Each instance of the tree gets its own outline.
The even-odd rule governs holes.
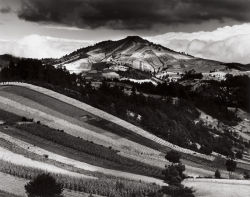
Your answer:
[[[183,173],[185,170],[185,165],[182,165],[180,162],[181,154],[177,152],[172,150],[168,152],[165,157],[168,161],[172,163],[172,165],[168,166],[166,166],[166,168],[163,172],[164,178],[165,176],[164,181],[170,185],[174,185],[176,186],[180,185],[182,181],[185,177]]]
[[[233,173],[231,172],[234,172],[237,166],[237,163],[232,159],[228,159],[226,162],[226,166],[227,170],[229,173],[229,177],[230,179],[230,175]]]
[[[171,165],[167,167],[166,168],[163,172],[164,178],[165,176],[164,180],[167,184],[172,185],[179,186],[185,177],[184,173],[183,173],[185,170],[185,165],[178,163],[180,164]]]
[[[221,178],[221,174],[219,170],[217,169],[215,172],[215,178],[220,179]]]
[[[166,155],[165,158],[170,162],[174,164],[177,163],[181,162],[180,161],[180,157],[181,157],[180,153],[177,152],[172,150],[173,151],[169,151]]]
[[[237,151],[235,156],[236,156],[237,159],[242,159],[243,157],[243,155],[241,151]]]
[[[25,185],[25,190],[29,197],[36,197],[34,196],[43,197],[50,197],[61,196],[63,189],[63,188],[62,184],[56,182],[55,178],[53,177],[49,174],[43,174],[39,175],[31,181]]]
[[[244,178],[248,180],[249,178],[250,180],[250,176],[249,173],[245,171],[244,174]]]
[[[177,152],[173,151],[169,151],[171,152],[168,152],[165,158],[169,161],[172,162],[172,165],[166,165],[166,169],[163,172],[164,177],[164,181],[169,185],[167,186],[163,186],[161,191],[163,194],[163,196],[165,196],[164,194],[167,194],[167,196],[176,197],[194,197],[192,189],[184,186],[180,183],[184,180],[185,176],[184,172],[185,170],[185,165],[184,165],[180,163],[180,159],[181,155]]]
[[[202,145],[204,146],[201,146],[200,151],[202,153],[207,154],[205,155],[210,155],[211,154],[213,150],[211,146],[206,145]]]

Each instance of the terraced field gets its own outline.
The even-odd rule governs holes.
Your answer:
[[[48,151],[61,155],[65,157],[97,166],[126,171],[135,173],[144,174],[150,176],[161,176],[161,171],[167,163],[164,158],[162,161],[157,158],[149,158],[134,156],[121,154],[117,155],[111,154],[111,159],[100,159],[106,155],[106,149],[109,153],[113,151],[100,146],[102,157],[97,151],[95,154],[93,146],[95,145],[91,143],[85,144],[81,139],[77,139],[85,148],[91,150],[90,155],[83,152],[54,143],[51,141],[32,134],[29,132],[37,133],[39,127],[43,128],[40,132],[50,132],[51,134],[49,135],[46,134],[45,136],[49,136],[47,139],[51,138],[55,139],[52,134],[56,135],[60,139],[63,141],[66,138],[70,139],[71,137],[66,134],[60,132],[41,125],[33,124],[26,125],[18,125],[18,127],[25,128],[29,128],[30,132],[9,127],[8,129],[4,129],[0,127],[0,131],[9,135],[13,136],[15,139],[13,143],[18,139],[22,140],[22,143],[26,142],[36,144],[35,148],[37,146],[42,148]],[[204,176],[213,176],[214,172],[209,170],[201,169],[202,166],[196,167],[186,166],[188,174],[191,176],[198,176],[202,174]],[[32,149],[33,145],[29,147],[29,151]],[[125,158],[118,155],[125,155]],[[150,166],[144,165],[146,164],[150,164]],[[0,132],[0,137],[3,136]],[[95,157],[96,154],[100,157]],[[92,146],[88,148],[89,144]],[[130,158],[134,160],[125,159]],[[9,139],[9,137],[3,139]],[[63,134],[65,137],[62,137]],[[72,140],[68,140],[69,142]]]
[[[51,97],[56,98],[56,99],[79,108],[92,114],[102,119],[106,120],[110,122],[118,125],[133,132],[134,133],[149,139],[152,140],[157,143],[176,150],[190,155],[194,155],[194,153],[196,157],[199,157],[204,158],[209,160],[213,160],[214,158],[209,156],[198,153],[188,149],[182,148],[165,141],[162,139],[138,127],[121,119],[114,116],[103,111],[86,104],[71,98],[58,93],[44,88],[32,85],[31,84],[10,82],[11,83],[6,83],[1,85],[14,85],[20,87],[24,87],[32,90],[37,91]]]
[[[201,176],[213,176],[216,166],[215,157],[203,155],[190,150],[184,149],[167,142],[129,123],[100,110],[65,96],[49,90],[28,84],[14,84],[0,85],[0,160],[6,162],[10,162],[16,165],[32,168],[50,172],[88,180],[94,180],[92,184],[96,184],[95,180],[102,181],[104,177],[113,184],[117,178],[130,182],[127,184],[140,185],[136,188],[140,190],[147,188],[157,189],[154,185],[147,183],[155,183],[158,185],[163,185],[161,172],[167,162],[164,157],[165,153],[171,149],[177,150],[181,152],[183,156],[183,162],[186,166],[187,174],[194,177]],[[249,168],[248,163],[240,163],[239,165],[242,169],[235,174],[240,178],[239,172]],[[221,170],[222,177],[227,177],[227,171]],[[128,180],[133,179],[136,184]],[[109,184],[105,180],[103,184]],[[83,191],[90,191],[85,188]]]
[[[90,176],[86,176],[86,175],[70,171],[64,169],[47,163],[31,159],[31,158],[23,156],[22,154],[18,154],[5,148],[0,147],[0,160],[5,162],[9,162],[14,164],[17,165],[29,167],[29,168],[33,168],[48,172],[53,173],[61,174],[81,178],[86,178],[91,179],[95,177]]]
[[[49,96],[30,89],[24,87],[10,86],[5,86],[7,87],[2,87],[2,91],[0,91],[0,95],[5,96],[3,97],[9,98],[22,103],[30,107],[35,107],[44,112],[55,115],[69,121],[74,124],[76,124],[83,127],[96,132],[107,136],[116,139],[124,138],[142,145],[161,151],[168,152],[169,148],[156,143],[150,139],[144,137],[135,133],[130,130],[119,125],[106,120],[84,110],[69,104],[61,101]]]
[[[0,92],[1,95],[7,97],[12,100],[14,94],[15,96],[15,100],[24,104],[25,108],[24,112],[29,110],[29,113],[23,113],[19,115],[27,116],[30,118],[34,117],[34,113],[38,117],[41,122],[53,128],[62,129],[72,135],[81,137],[88,140],[109,147],[109,146],[121,152],[119,154],[135,159],[147,161],[152,160],[152,162],[159,159],[162,167],[162,161],[164,161],[164,155],[159,152],[166,153],[169,149],[169,147],[153,140],[156,136],[150,139],[149,133],[137,127],[130,128],[131,124],[121,120],[117,123],[118,120],[113,121],[113,118],[118,119],[110,115],[103,120],[100,116],[104,114],[103,118],[107,115],[105,112],[101,111],[100,114],[95,114],[101,110],[99,110],[82,103],[73,99],[66,97],[65,102],[60,101],[64,99],[54,99],[58,93],[53,92],[55,94],[53,98],[50,94],[45,92],[47,95],[44,94],[44,89],[41,90],[43,93],[40,93],[30,88],[30,86],[25,87],[21,86],[4,86]],[[193,156],[193,151],[191,151],[191,155],[187,153],[186,158],[192,158],[196,162],[199,158],[200,154],[196,152]],[[31,115],[30,113],[34,107],[37,109]],[[209,161],[213,158],[205,156],[203,156]],[[83,104],[83,106],[76,107],[78,103]],[[55,118],[59,122],[59,124],[55,124]],[[125,128],[124,122],[130,126]],[[48,116],[47,112],[54,116]],[[111,116],[109,121],[105,120]],[[65,113],[62,113],[64,108],[65,107]],[[61,117],[60,121],[57,117]],[[94,139],[92,135],[94,131]],[[146,133],[145,136],[141,132]],[[67,103],[73,104],[71,106]],[[35,88],[32,85],[31,88]],[[41,87],[38,87],[39,91]],[[67,99],[71,99],[68,102]],[[103,139],[107,139],[104,142]],[[91,136],[88,134],[92,133]],[[48,100],[48,102],[44,101]]]
[[[38,120],[47,125],[53,128],[60,129],[72,135],[81,137],[88,140],[114,149],[120,151],[118,154],[131,158],[146,162],[150,164],[159,162],[162,167],[164,166],[163,162],[165,162],[162,152],[164,153],[169,150],[169,147],[176,149],[184,153],[183,157],[190,165],[200,168],[203,167],[196,163],[200,163],[206,166],[213,166],[212,161],[213,157],[203,155],[172,145],[160,139],[160,142],[156,136],[153,136],[145,131],[109,114],[73,99],[43,88],[27,84],[18,83],[14,83],[14,85],[1,87],[0,95],[4,96],[3,98],[9,99],[14,102],[16,101],[20,105],[18,111],[24,107],[21,115]],[[214,167],[212,167],[211,171],[214,171]],[[28,111],[30,113],[24,113]],[[110,118],[109,121],[106,119]]]
[[[96,157],[91,157],[91,155],[83,154],[79,151],[74,150],[72,149],[68,149],[58,144],[58,146],[53,146],[53,144],[47,142],[41,138],[37,138],[33,136],[28,133],[23,133],[23,135],[19,135],[23,140],[23,138],[30,142],[30,143],[21,140],[10,136],[10,132],[14,133],[16,137],[19,133],[12,131],[8,130],[6,134],[0,132],[0,139],[4,139],[9,142],[32,153],[34,153],[42,156],[47,155],[49,159],[62,163],[66,165],[72,166],[77,169],[80,169],[93,172],[99,172],[115,176],[128,178],[133,177],[134,180],[144,180],[148,182],[157,182],[158,184],[162,184],[159,180],[149,177],[123,172],[122,170],[131,172],[136,173],[140,173],[146,175],[148,174],[152,176],[161,175],[161,170],[156,168],[151,167],[138,162],[136,163],[131,163],[134,161],[122,161],[123,167],[121,164],[110,161],[111,162],[105,162],[105,160],[101,160]],[[111,170],[112,169],[119,169],[119,171]],[[35,147],[31,142],[37,145]],[[107,168],[100,167],[102,166],[107,167]],[[96,165],[91,165],[91,163],[94,164]],[[85,161],[89,163],[85,163]],[[87,174],[91,174],[90,172]]]
[[[89,113],[80,113],[79,119],[70,114],[70,110],[74,112],[77,110],[76,106],[71,109],[65,107],[69,112],[64,114],[59,108],[53,108],[42,103],[39,103],[33,100],[3,90],[3,87],[0,92],[1,96],[0,105],[0,118],[1,122],[0,129],[0,154],[1,158],[0,162],[5,162],[3,166],[11,166],[0,168],[1,171],[24,177],[30,177],[29,173],[48,172],[71,176],[72,183],[65,183],[67,188],[72,188],[71,184],[74,184],[74,188],[83,191],[100,194],[107,194],[110,192],[114,192],[115,184],[119,180],[130,188],[125,190],[130,192],[135,191],[139,192],[155,190],[158,186],[147,184],[142,182],[156,183],[161,186],[164,183],[160,180],[151,176],[161,176],[161,168],[150,166],[141,162],[118,155],[119,147],[127,152],[133,152],[139,154],[138,150],[129,148],[132,143],[132,147],[143,147],[143,152],[157,155],[158,151],[140,145],[120,136],[114,134],[106,135],[106,131],[87,123],[82,117],[90,117]],[[63,141],[71,143],[65,144],[60,141],[56,141],[58,133],[64,135]],[[81,143],[83,144],[77,148],[70,146]],[[79,178],[87,180],[83,182],[73,180]],[[108,184],[104,189],[100,189],[102,184]],[[117,142],[121,138],[119,146],[115,149]],[[38,133],[32,133],[33,130],[38,131]],[[105,143],[113,140],[114,143]],[[64,106],[59,102],[60,108]],[[98,180],[90,182],[93,178]],[[95,144],[96,140],[101,145]],[[130,179],[136,180],[132,183]],[[53,103],[56,104],[56,98]],[[32,94],[36,95],[33,90]],[[45,126],[44,123],[48,125],[49,127]],[[26,171],[30,168],[30,172]],[[10,170],[14,167],[15,170]],[[51,137],[46,139],[49,135]],[[11,165],[18,165],[15,167]]]
[[[28,117],[54,128],[61,129],[68,133],[77,137],[81,137],[90,141],[93,141],[99,144],[116,148],[114,149],[132,151],[139,153],[152,154],[159,154],[159,152],[152,149],[129,140],[107,131],[92,126],[79,121],[56,111],[52,110],[45,106],[28,99],[14,95],[6,93],[3,91],[1,91],[1,98],[2,108],[7,111],[24,116]]]

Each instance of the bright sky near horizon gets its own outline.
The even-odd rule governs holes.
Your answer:
[[[0,54],[10,53],[17,56],[37,58],[52,57],[59,57],[76,49],[100,41],[109,39],[113,40],[122,38],[129,35],[138,35],[177,51],[182,51],[200,57],[229,62],[250,63],[250,54],[248,50],[250,46],[250,1],[242,0],[134,0],[0,0]]]

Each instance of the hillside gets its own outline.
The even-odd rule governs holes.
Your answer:
[[[50,172],[67,189],[87,193],[92,193],[104,196],[115,196],[129,197],[135,194],[142,195],[156,192],[164,184],[162,172],[166,164],[171,165],[164,157],[171,150],[179,152],[186,169],[185,174],[190,177],[213,178],[216,169],[220,170],[222,178],[229,178],[225,166],[226,159],[233,157],[237,162],[237,168],[232,178],[242,179],[244,174],[250,172],[249,113],[249,92],[250,78],[245,75],[229,75],[226,69],[221,80],[204,78],[204,73],[198,73],[193,69],[183,74],[177,82],[166,80],[164,84],[154,73],[126,65],[121,65],[113,61],[94,63],[88,70],[78,74],[70,72],[62,66],[54,66],[51,62],[56,60],[10,59],[0,72],[0,148],[0,172],[4,174],[10,174],[13,178],[20,177],[25,179],[20,184],[46,171]],[[127,50],[131,43],[141,43],[147,45],[147,41],[137,37],[130,37],[120,41],[106,41],[97,45],[102,46],[103,50],[113,54],[113,49],[122,51]],[[187,185],[198,186],[197,192],[207,192],[198,188],[204,183],[197,178],[196,183],[187,179]],[[124,76],[121,80],[108,79],[103,76],[110,74]],[[176,52],[163,48],[167,53],[177,55]],[[198,61],[193,57],[182,54],[178,54],[192,59]],[[80,50],[92,50],[95,46]],[[130,59],[136,51],[131,56],[121,57]],[[138,83],[139,79],[145,83]],[[216,71],[220,77],[221,72]],[[158,46],[151,44],[153,48]],[[116,48],[122,44],[123,47]]]
[[[204,59],[194,57],[187,54],[177,52],[157,44],[155,44],[137,36],[129,36],[123,39],[115,41],[105,41],[97,43],[94,45],[79,49],[58,59],[42,59],[43,65],[52,65],[57,68],[64,67],[71,73],[81,74],[85,79],[98,81],[104,79],[111,79],[128,80],[139,83],[150,82],[156,85],[165,81],[176,81],[180,79],[183,74],[190,71],[203,74],[203,79],[223,80],[228,73],[235,75],[249,74],[249,65],[244,65],[236,63],[226,63]],[[0,68],[6,67],[11,63],[24,59],[10,56],[11,55],[2,55],[0,58]]]
[[[0,133],[1,145],[0,150],[1,156],[0,160],[1,164],[0,171],[4,173],[20,174],[21,178],[28,168],[30,172],[24,177],[32,177],[46,169],[53,173],[59,174],[66,188],[69,188],[65,182],[65,176],[73,177],[78,180],[85,179],[96,184],[101,181],[105,184],[114,179],[121,178],[125,184],[130,184],[126,179],[133,179],[137,185],[139,179],[144,181],[137,186],[144,190],[148,187],[148,191],[154,191],[157,187],[151,186],[151,182],[162,184],[160,180],[161,176],[161,171],[166,163],[164,157],[164,153],[171,149],[177,150],[183,154],[183,158],[182,162],[186,165],[187,175],[196,177],[199,176],[213,176],[215,168],[221,168],[222,177],[228,177],[221,160],[214,154],[209,156],[193,151],[179,147],[163,140],[150,133],[105,112],[53,91],[40,87],[29,84],[21,83],[2,83],[0,89],[0,115],[2,124],[0,127]],[[249,170],[249,163],[245,160],[239,160],[237,172],[235,174],[236,177],[240,177],[243,170]],[[97,190],[96,194],[105,195],[104,191]],[[78,191],[88,192],[92,190],[83,189]],[[7,171],[7,166],[12,169],[11,172]],[[106,192],[112,190],[111,185]],[[78,183],[83,186],[85,183]],[[71,181],[67,177],[66,181]],[[46,155],[47,159],[43,159]],[[190,185],[194,184],[190,181]]]
[[[53,62],[54,66],[58,66],[62,65],[72,72],[79,72],[92,70],[92,66],[96,63],[105,62],[114,65],[126,66],[143,71],[149,71],[153,73],[158,73],[163,71],[176,72],[184,72],[187,70],[195,69],[198,72],[208,72],[215,69],[218,70],[225,70],[227,67],[219,62],[207,60],[196,58],[186,54],[176,52],[160,45],[157,45],[141,38],[137,36],[130,36],[124,39],[116,41],[106,41],[95,44],[95,45],[80,49]]]

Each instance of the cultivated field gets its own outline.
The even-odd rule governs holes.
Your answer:
[[[0,162],[7,166],[6,168],[0,168],[2,172],[6,172],[21,177],[30,178],[40,171],[47,171],[61,176],[61,180],[66,188],[73,190],[89,193],[94,193],[102,195],[110,195],[109,191],[113,191],[118,181],[124,184],[123,193],[127,190],[141,192],[157,190],[164,182],[160,180],[162,175],[161,172],[167,162],[164,157],[166,152],[171,149],[177,150],[183,153],[183,162],[186,166],[186,171],[187,175],[195,177],[204,176],[213,178],[216,165],[214,156],[208,156],[173,145],[155,136],[148,132],[129,123],[100,110],[55,92],[39,87],[27,84],[17,83],[0,86],[0,132]],[[215,182],[207,180],[196,179],[194,180],[188,180],[184,183],[195,188],[197,196],[212,197],[223,193],[215,188],[222,187],[224,191],[230,192],[228,185],[232,185],[236,183],[223,182],[219,181]],[[248,184],[237,183],[244,193]],[[200,189],[207,184],[215,189],[210,190]],[[241,163],[238,165],[246,170],[248,167],[248,163]],[[227,171],[220,169],[222,177],[227,177]],[[70,177],[68,182],[65,178],[66,175]],[[204,116],[203,119],[213,123]],[[235,175],[239,177],[238,170]],[[31,169],[29,173],[27,169]],[[118,191],[114,191],[117,195]]]
[[[10,104],[8,110],[12,110],[16,113],[20,113],[20,109],[25,108],[20,115],[29,117],[42,122],[53,128],[61,129],[70,134],[78,137],[78,136],[93,142],[109,147],[109,146],[116,150],[120,151],[119,154],[124,156],[142,161],[148,164],[155,165],[159,166],[164,168],[165,160],[161,153],[152,149],[164,149],[168,150],[168,148],[150,140],[152,140],[141,136],[133,131],[127,132],[128,130],[120,132],[121,130],[118,126],[124,129],[124,127],[117,124],[111,125],[106,120],[102,120],[95,114],[90,115],[89,109],[83,110],[82,107],[77,108],[76,106],[68,104],[52,97],[39,93],[38,92],[25,87],[7,86],[2,88],[1,94],[13,104],[13,94],[15,95],[16,105],[21,105],[18,110],[14,109],[10,109],[11,105]],[[198,168],[192,171],[191,176],[198,176],[200,170],[202,175],[208,175]],[[147,148],[146,146],[131,142],[131,140],[138,142],[146,142]],[[66,114],[61,113],[65,104]],[[88,125],[90,129],[86,129],[86,125]],[[208,173],[212,175],[212,170]],[[33,96],[35,100],[31,100]],[[44,101],[48,99],[48,103]],[[29,114],[24,112],[29,111]],[[114,125],[118,125],[115,128]]]
[[[250,193],[250,181],[234,180],[220,180],[222,179],[216,180],[199,179],[195,180],[185,180],[185,186],[192,187],[195,191],[195,196],[198,197],[248,197]]]
[[[145,181],[146,182],[153,182],[161,185],[162,181],[153,178],[120,171],[113,170],[91,165],[86,163],[75,160],[50,152],[38,147],[20,140],[14,138],[3,133],[0,133],[0,138],[4,139],[12,143],[33,153],[40,155],[48,155],[48,158],[74,167],[80,169],[86,170],[88,171],[99,172],[110,175],[129,179]],[[71,172],[70,173],[68,172],[51,165],[47,166],[47,164],[45,163],[42,164],[34,161],[32,163],[29,158],[23,157],[20,156],[0,147],[0,151],[2,150],[6,152],[4,153],[0,152],[0,155],[2,155],[3,160],[12,162],[13,163],[21,165],[22,164],[25,166],[43,169],[50,171],[54,173],[61,173],[66,174],[77,177],[94,178],[89,176],[88,176]],[[14,160],[17,159],[17,161]]]
[[[144,137],[144,136],[136,134],[132,131],[119,125],[106,120],[99,117],[84,110],[54,98],[30,89],[24,87],[12,86],[5,86],[7,87],[2,87],[2,91],[0,91],[0,95],[13,100],[21,103],[32,108],[36,108],[43,112],[59,117],[72,123],[90,130],[112,138],[116,140],[128,139],[144,146],[152,148],[158,150],[165,151],[169,148],[164,147],[150,139]]]
[[[28,180],[21,178],[16,177],[0,172],[0,196],[3,197],[25,197],[27,196],[24,189],[25,184],[28,183]],[[63,194],[63,196],[68,197],[87,197],[90,195],[82,192],[71,191],[67,189],[64,189]],[[100,197],[101,196],[95,195],[92,196],[96,197]]]
[[[0,172],[0,190],[1,190],[5,192],[19,196],[26,196],[24,189],[24,186],[28,181],[24,179],[22,179]]]
[[[46,163],[41,162],[33,160],[22,155],[14,153],[8,150],[1,147],[0,148],[0,160],[10,162],[17,165],[22,165],[28,167],[40,169],[45,171],[55,173],[73,176],[74,177],[91,178],[90,176],[86,176],[82,174],[71,172]]]
[[[155,184],[150,184],[142,182],[129,180],[125,179],[120,179],[113,177],[105,177],[98,179],[91,179],[79,178],[65,175],[57,174],[51,174],[56,180],[58,182],[62,184],[64,188],[71,190],[80,192],[96,194],[106,196],[117,196],[130,197],[133,193],[140,194],[158,191],[160,187]],[[4,162],[0,160],[0,169],[5,173],[18,177],[28,179],[32,179],[38,175],[45,172],[43,171],[32,168],[13,164],[9,162]],[[122,187],[119,186],[122,185]]]
[[[125,151],[134,152],[134,154],[159,154],[159,152],[152,149],[129,140],[125,138],[120,137],[111,133],[107,135],[97,131],[101,130],[93,128],[91,130],[87,128],[83,125],[76,124],[72,118],[59,113],[37,103],[35,103],[30,100],[20,97],[16,96],[10,95],[5,95],[0,97],[0,108],[18,115],[27,117],[32,118],[36,121],[40,121],[43,124],[50,126],[50,127],[63,130],[68,133],[77,137],[81,137],[87,140],[92,141],[98,144],[114,147],[120,151]]]
[[[14,85],[28,88],[32,90],[34,90],[49,96],[57,99],[63,102],[67,103],[84,110],[96,116],[116,124],[124,128],[128,129],[137,134],[145,137],[167,147],[169,147],[176,150],[187,154],[191,154],[191,155],[195,154],[196,157],[199,157],[204,158],[209,160],[213,160],[213,157],[212,157],[195,152],[191,150],[179,147],[168,142],[134,125],[114,116],[103,111],[86,104],[71,98],[55,92],[47,89],[29,84],[24,83],[20,83],[10,82],[11,83],[6,83],[1,85]]]

